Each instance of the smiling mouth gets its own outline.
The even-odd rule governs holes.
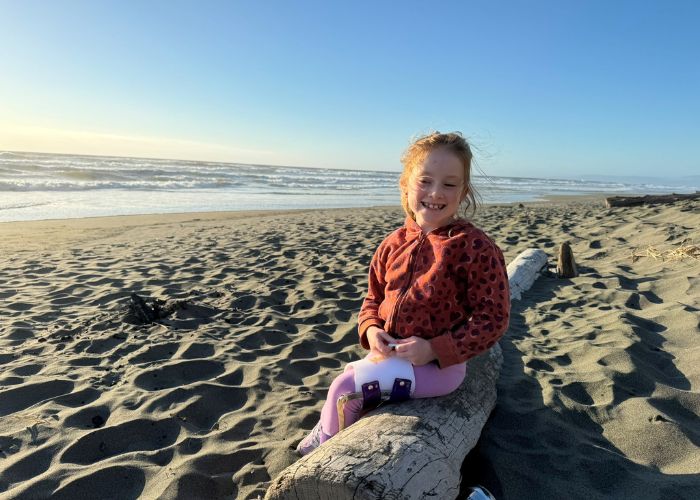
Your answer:
[[[422,206],[432,210],[441,210],[447,206],[444,204],[433,204],[422,202],[421,203]]]

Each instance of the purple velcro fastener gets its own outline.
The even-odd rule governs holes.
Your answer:
[[[363,402],[363,409],[373,408],[380,404],[381,400],[381,392],[378,381],[373,381],[362,384]]]
[[[410,393],[412,381],[407,379],[396,378],[393,387],[390,397],[389,402],[397,402],[404,401],[410,399]]]

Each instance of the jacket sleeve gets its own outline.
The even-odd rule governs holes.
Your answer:
[[[376,326],[380,328],[384,328],[385,320],[379,316],[379,308],[384,299],[386,259],[385,242],[383,242],[375,252],[370,265],[368,284],[368,291],[361,308],[358,320],[358,331],[360,339],[360,344],[366,349],[370,348],[366,335],[367,329],[371,326]]]
[[[434,337],[430,341],[441,368],[463,362],[482,353],[492,347],[507,330],[510,316],[510,296],[508,279],[504,258],[500,249],[485,235],[472,240],[470,254],[466,266],[466,289],[465,293],[466,309],[472,313],[466,322],[450,332]]]

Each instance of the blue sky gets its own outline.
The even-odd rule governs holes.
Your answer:
[[[700,172],[700,1],[457,1],[451,2],[215,1],[0,1],[0,149],[194,159],[300,166],[386,170],[400,170],[399,156],[412,136],[434,130],[460,130],[473,141],[480,167],[489,175],[568,177],[587,175],[685,176]]]

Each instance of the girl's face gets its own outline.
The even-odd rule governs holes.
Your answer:
[[[449,150],[444,148],[438,148],[430,153],[421,165],[414,170],[409,179],[406,189],[408,205],[415,215],[416,221],[421,227],[425,233],[449,223],[455,216],[466,195],[464,169],[459,157]]]

